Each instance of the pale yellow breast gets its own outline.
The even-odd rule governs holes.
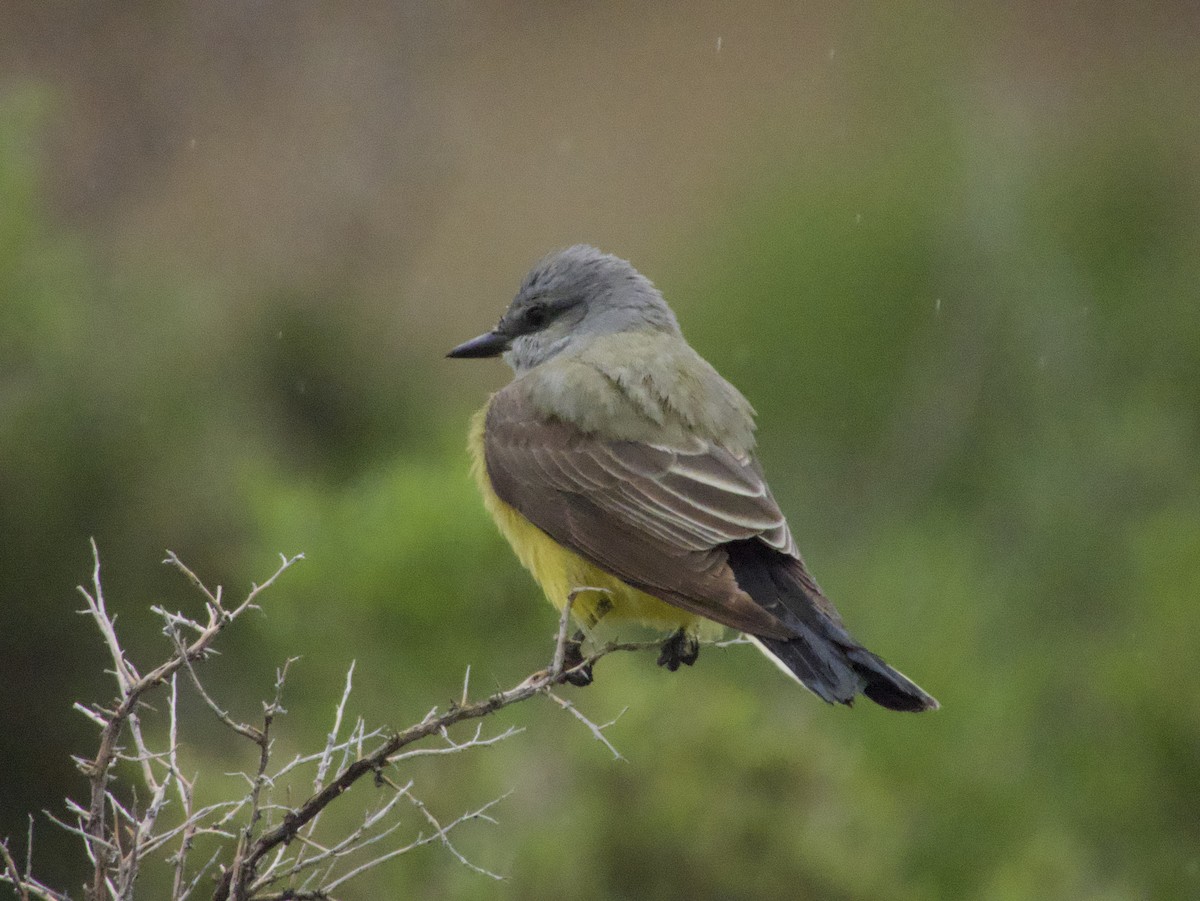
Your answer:
[[[607,590],[582,593],[576,598],[572,613],[581,624],[590,628],[603,618],[606,624],[634,621],[656,628],[672,630],[682,627],[694,630],[707,621],[628,585],[560,545],[500,498],[492,488],[484,460],[484,430],[487,405],[472,418],[468,444],[472,459],[472,471],[489,513],[523,565],[528,569],[553,604],[561,611],[571,592],[579,588],[594,588]]]

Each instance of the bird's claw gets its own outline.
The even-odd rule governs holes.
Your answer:
[[[585,687],[593,682],[592,664],[587,663],[582,651],[582,644],[585,637],[583,631],[577,631],[573,637],[564,644],[563,667],[564,678],[569,683],[578,687]]]
[[[692,666],[698,658],[699,650],[699,643],[696,638],[681,627],[663,643],[657,662],[659,666],[663,666],[673,673],[682,665]]]

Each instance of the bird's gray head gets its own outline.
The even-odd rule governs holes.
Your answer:
[[[486,357],[502,355],[518,374],[547,361],[567,349],[580,347],[596,337],[624,332],[659,331],[680,334],[677,320],[657,289],[626,261],[582,244],[549,255],[532,268],[496,328],[449,351],[450,357]]]

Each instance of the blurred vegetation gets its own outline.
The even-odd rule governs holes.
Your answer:
[[[1035,135],[1004,119],[983,124],[953,104],[928,59],[886,81],[901,45],[880,55],[876,100],[913,120],[878,140],[863,105],[842,148],[747,173],[731,205],[651,275],[675,306],[690,340],[758,406],[763,462],[809,562],[857,636],[939,697],[944,710],[923,717],[824,708],[749,650],[708,651],[694,670],[670,676],[642,657],[604,660],[595,686],[572,697],[600,722],[629,707],[610,735],[628,760],[615,764],[579,725],[551,705],[504,712],[529,731],[485,753],[417,769],[418,792],[448,817],[512,789],[493,826],[457,834],[465,854],[509,878],[497,886],[429,847],[382,870],[346,897],[581,897],[874,899],[1181,898],[1200,896],[1200,685],[1194,661],[1200,618],[1200,180],[1186,90],[1164,96],[1152,70]],[[0,834],[24,835],[27,811],[36,815],[35,865],[47,881],[77,885],[76,846],[39,817],[81,786],[67,755],[87,753],[92,732],[69,702],[107,697],[97,640],[73,611],[72,587],[87,578],[89,534],[99,541],[110,599],[137,650],[159,647],[146,606],[188,604],[186,586],[156,564],[167,545],[206,579],[237,589],[267,574],[278,551],[308,558],[277,587],[253,631],[232,635],[211,690],[252,717],[284,658],[301,655],[289,682],[287,741],[318,745],[351,658],[359,661],[352,713],[399,727],[456,694],[469,664],[477,693],[523,676],[547,657],[555,620],[487,520],[469,482],[463,436],[468,413],[507,373],[440,360],[441,347],[383,329],[359,277],[339,270],[220,297],[228,285],[149,259],[141,271],[114,264],[91,232],[65,224],[49,201],[44,134],[61,112],[56,94],[36,86],[0,92],[0,712]],[[253,753],[199,726],[188,743],[212,773]],[[400,303],[427,311],[454,303],[434,290]]]

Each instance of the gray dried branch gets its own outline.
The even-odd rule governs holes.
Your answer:
[[[228,869],[213,897],[214,901],[237,901],[255,897],[255,890],[265,887],[263,880],[256,875],[260,862],[274,850],[291,842],[305,826],[361,778],[371,775],[377,778],[384,768],[404,756],[401,749],[433,735],[446,735],[447,730],[459,722],[482,718],[511,705],[539,695],[548,695],[574,715],[619,758],[619,754],[603,735],[606,726],[595,724],[577,709],[551,693],[551,689],[567,683],[571,674],[587,668],[612,652],[657,649],[659,642],[611,643],[605,645],[571,667],[565,665],[572,602],[579,593],[600,589],[582,588],[573,593],[560,618],[551,666],[530,676],[514,687],[477,702],[454,704],[440,715],[435,708],[420,722],[392,735],[373,751],[347,765],[326,785],[287,815],[278,826],[260,835],[237,869]],[[481,742],[473,741],[456,747],[466,747]],[[446,828],[451,828],[465,818],[460,818]],[[483,869],[467,862],[473,869]]]
[[[136,720],[137,707],[145,693],[169,680],[180,668],[206,656],[217,636],[243,613],[252,607],[262,591],[268,588],[303,555],[282,559],[281,565],[265,583],[254,585],[242,604],[230,610],[223,606],[220,591],[210,592],[173,552],[168,552],[167,562],[176,566],[206,597],[207,623],[199,627],[199,634],[190,643],[181,645],[174,655],[142,677],[127,659],[116,632],[115,619],[108,612],[101,583],[99,550],[93,538],[91,545],[94,562],[91,591],[79,586],[90,614],[101,633],[111,656],[118,685],[118,697],[112,708],[93,710],[94,718],[103,721],[98,752],[91,761],[80,761],[80,768],[90,781],[90,802],[82,829],[87,837],[89,856],[93,863],[93,872],[87,895],[89,901],[100,901],[107,896],[128,897],[137,873],[137,842],[131,850],[132,857],[115,860],[120,849],[107,822],[106,811],[118,813],[120,809],[108,788],[112,769],[119,756],[119,737],[132,724],[136,743],[142,744]],[[109,881],[113,864],[117,864],[122,881],[110,889]]]
[[[481,722],[467,738],[456,740],[449,731],[458,723],[482,719],[509,706],[543,694],[572,715],[619,760],[621,756],[605,733],[613,723],[598,724],[554,691],[610,653],[659,648],[659,642],[609,643],[580,660],[578,645],[568,639],[572,603],[580,593],[603,590],[584,587],[574,592],[561,612],[550,667],[534,673],[511,688],[475,702],[469,701],[470,669],[464,675],[461,700],[443,711],[433,707],[421,721],[399,732],[370,731],[359,717],[341,737],[355,669],[351,663],[323,748],[277,765],[271,759],[273,722],[283,711],[283,691],[290,660],[278,670],[273,699],[263,704],[261,726],[237,721],[206,691],[195,665],[213,653],[215,639],[247,610],[257,607],[258,597],[303,555],[283,559],[276,572],[235,606],[225,606],[222,589],[211,590],[171,552],[165,561],[180,571],[203,595],[206,616],[200,620],[153,606],[172,645],[172,656],[143,675],[126,656],[102,592],[98,549],[92,541],[94,564],[90,589],[79,589],[109,652],[119,693],[111,705],[74,705],[101,729],[96,757],[75,762],[90,780],[87,805],[67,801],[73,824],[47,814],[57,825],[81,837],[93,872],[85,893],[88,901],[131,898],[143,862],[167,848],[172,901],[186,901],[215,867],[220,874],[214,901],[267,901],[285,898],[333,899],[332,892],[352,879],[415,848],[439,842],[459,863],[489,878],[502,878],[465,857],[450,839],[451,830],[472,820],[494,823],[489,811],[502,797],[444,823],[413,792],[413,782],[393,781],[384,771],[414,757],[451,754],[497,744],[522,730],[513,726],[488,737]],[[242,797],[197,807],[194,800],[195,776],[185,777],[179,762],[178,675],[182,669],[203,702],[228,730],[253,742],[258,750],[256,767],[244,775],[248,788]],[[318,840],[317,825],[324,810],[366,775],[391,790],[391,796],[345,834]],[[12,885],[21,901],[63,901],[67,898],[32,878],[28,858],[22,874],[5,843],[0,842],[0,881]],[[166,683],[167,749],[155,752],[143,733],[144,695]],[[402,827],[397,804],[405,798],[433,830],[395,848],[384,843]],[[278,784],[294,791],[299,768],[313,766],[312,792],[300,805],[271,800]],[[216,838],[221,846],[194,873],[188,857],[198,836]],[[114,768],[122,760],[132,764],[141,781],[139,787],[116,782]],[[124,802],[119,795],[137,797],[144,785],[146,804]],[[171,805],[171,823],[160,826],[160,816]],[[412,747],[435,737],[441,745]],[[128,752],[119,744],[126,738],[133,744]]]

